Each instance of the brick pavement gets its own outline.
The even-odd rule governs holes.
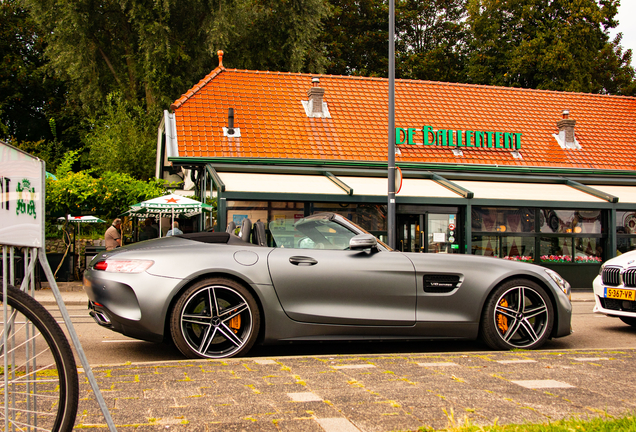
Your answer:
[[[95,366],[93,370],[118,431],[174,430],[195,431],[306,431],[348,432],[412,431],[443,428],[468,421],[481,425],[499,423],[547,422],[570,417],[619,416],[636,409],[635,349],[614,350],[485,352],[445,354],[398,354],[247,358],[229,359],[222,361],[203,360],[105,366]],[[88,383],[83,381],[76,427],[106,430],[103,417]]]

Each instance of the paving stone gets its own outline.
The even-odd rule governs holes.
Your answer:
[[[443,428],[470,422],[480,425],[554,421],[574,416],[591,417],[607,414],[618,416],[636,409],[636,350],[576,350],[557,352],[481,352],[462,354],[397,354],[244,358],[219,361],[203,360],[131,365],[98,366],[93,370],[118,431],[184,430],[191,431],[325,431],[318,419],[344,419],[357,430],[365,432],[384,432],[432,427]],[[104,418],[88,383],[83,376],[80,385],[79,413],[76,424],[97,431],[107,431]],[[512,381],[559,381],[574,386],[567,388],[525,388]],[[312,401],[293,401],[288,394],[314,395]]]

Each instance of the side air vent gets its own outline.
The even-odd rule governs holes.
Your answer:
[[[452,291],[457,288],[460,284],[461,280],[459,275],[431,274],[433,275],[424,275],[424,291],[428,293],[448,293]]]

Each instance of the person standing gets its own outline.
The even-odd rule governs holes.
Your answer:
[[[154,227],[153,223],[153,219],[149,218],[144,221],[144,227],[140,235],[140,240],[144,240],[153,239],[158,237],[158,230]]]
[[[117,247],[121,246],[121,234],[120,236],[121,219],[117,218],[113,220],[113,221],[111,226],[106,230],[104,238],[105,238],[105,245],[107,251],[115,249]]]

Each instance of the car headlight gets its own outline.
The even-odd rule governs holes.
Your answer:
[[[550,277],[567,296],[571,301],[571,287],[569,283],[556,272],[550,269],[545,269],[546,272]]]
[[[599,275],[602,275],[602,273],[606,265],[606,263],[603,263],[600,268],[599,273]]]
[[[94,270],[109,272],[134,273],[140,273],[151,267],[155,262],[151,260],[106,260],[97,262],[93,267]]]

